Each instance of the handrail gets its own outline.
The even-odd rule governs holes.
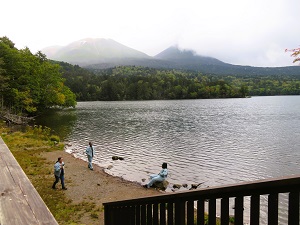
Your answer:
[[[221,224],[229,225],[229,200],[234,198],[235,204],[234,214],[235,224],[239,224],[243,225],[244,221],[244,197],[250,196],[250,225],[259,224],[260,216],[260,196],[267,195],[268,199],[268,224],[273,225],[278,224],[278,198],[281,193],[289,193],[288,206],[288,225],[299,225],[299,203],[300,181],[300,175],[294,175],[292,176],[239,183],[240,184],[227,185],[215,187],[211,187],[199,190],[184,191],[176,193],[164,194],[155,196],[104,203],[105,217],[105,225],[135,224],[138,225],[143,224],[152,225],[160,224],[177,225],[192,224],[196,221],[200,224],[204,225],[205,201],[208,205],[209,225],[216,225],[216,210],[217,212],[216,200],[220,199]],[[197,204],[197,211],[194,210],[194,204]],[[123,215],[126,212],[128,219]]]

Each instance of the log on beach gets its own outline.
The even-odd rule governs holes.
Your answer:
[[[1,118],[6,121],[7,126],[8,125],[12,124],[21,125],[26,124],[35,118],[31,117],[29,117],[21,116],[4,111],[0,111],[0,118]]]

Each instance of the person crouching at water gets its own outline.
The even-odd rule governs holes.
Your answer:
[[[56,189],[56,185],[59,181],[60,179],[61,181],[62,189],[65,190],[67,190],[66,186],[65,188],[64,177],[64,165],[65,165],[63,161],[63,158],[61,157],[60,156],[54,166],[54,172],[55,180],[52,186],[53,189]]]
[[[149,183],[143,186],[146,188],[150,188],[155,182],[162,182],[166,179],[168,174],[167,163],[163,163],[162,166],[162,170],[158,173],[160,174],[156,174],[150,175],[150,179],[151,179]]]
[[[91,170],[93,170],[92,160],[94,156],[95,150],[94,152],[94,147],[93,147],[91,142],[89,142],[89,146],[87,147],[86,152],[88,159],[89,164],[88,162],[88,168]]]

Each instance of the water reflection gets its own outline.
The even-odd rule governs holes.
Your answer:
[[[38,125],[42,125],[51,128],[55,135],[57,135],[63,140],[71,135],[77,119],[76,109],[61,109],[63,110],[55,109],[49,109],[48,111],[41,116],[35,118],[34,123],[34,124]]]

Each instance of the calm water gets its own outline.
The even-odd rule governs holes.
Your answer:
[[[83,153],[89,141],[93,142],[96,148],[95,162],[103,167],[113,166],[105,171],[110,174],[123,177],[128,180],[140,182],[150,174],[159,172],[162,162],[167,162],[170,173],[168,179],[170,183],[188,184],[204,182],[200,187],[213,186],[295,174],[300,174],[300,96],[277,96],[273,97],[256,97],[244,99],[225,99],[162,101],[97,102],[79,102],[75,110],[65,110],[51,115],[42,123],[52,128],[61,135],[65,137],[72,146],[67,150],[77,157],[86,159]],[[112,161],[111,156],[123,156],[125,161]],[[284,213],[280,215],[285,222]]]

